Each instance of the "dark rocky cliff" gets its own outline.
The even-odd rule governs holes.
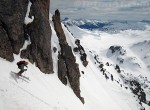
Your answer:
[[[49,23],[49,0],[31,0],[32,4],[30,12],[30,16],[34,16],[34,21],[30,24],[26,25],[24,24],[24,20],[26,15],[28,3],[28,0],[1,0],[0,5],[0,57],[12,62],[14,60],[13,53],[18,54],[23,45],[25,40],[30,39],[26,37],[30,37],[31,41],[31,43],[26,50],[23,50],[20,57],[29,59],[32,63],[35,62],[36,64],[42,72],[47,73],[52,73],[53,71],[53,66],[51,50],[51,29]]]
[[[14,60],[13,53],[18,54],[20,49],[23,45],[25,40],[24,35],[24,31],[23,27],[24,23],[24,19],[26,14],[28,2],[27,0],[16,0],[18,1],[10,0],[1,0],[0,3],[0,57],[4,58],[10,61],[12,61]]]
[[[31,41],[31,45],[28,46],[27,50],[23,50],[21,56],[24,58],[28,58],[31,62],[35,62],[38,67],[39,67],[42,72],[47,73],[52,73],[53,67],[52,59],[51,48],[51,30],[49,22],[49,0],[34,0],[32,1],[31,12],[30,16],[34,16],[34,21],[26,27],[27,33],[30,37]]]
[[[54,27],[59,40],[59,43],[61,48],[61,52],[59,53],[58,60],[58,75],[59,79],[63,82],[62,83],[66,85],[67,84],[67,80],[66,78],[67,76],[70,83],[71,87],[76,95],[81,101],[83,103],[84,103],[84,99],[85,98],[81,97],[80,92],[80,73],[79,69],[78,64],[74,63],[76,62],[76,60],[73,54],[72,49],[68,44],[66,38],[66,37],[62,28],[60,18],[60,14],[58,9],[57,11],[56,9],[55,14],[53,17]]]

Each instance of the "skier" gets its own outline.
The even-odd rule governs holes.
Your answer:
[[[27,69],[24,69],[24,67],[25,65],[28,69],[27,65],[28,65],[28,62],[24,61],[19,61],[18,63],[17,61],[18,68],[21,70],[16,74],[20,76],[21,76],[23,72],[27,70]]]

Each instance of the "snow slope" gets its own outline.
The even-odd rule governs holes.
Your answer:
[[[148,102],[150,99],[150,76],[149,65],[150,59],[149,61],[150,47],[149,43],[150,39],[150,31],[148,27],[145,31],[140,30],[134,31],[136,30],[126,30],[116,34],[110,34],[105,32],[97,31],[91,31],[85,30],[73,25],[69,26],[67,24],[67,29],[71,32],[75,39],[80,39],[81,43],[81,44],[85,49],[88,54],[88,61],[90,62],[88,67],[85,69],[84,67],[84,71],[86,71],[84,76],[83,76],[86,81],[85,76],[90,79],[87,79],[92,81],[87,83],[91,83],[95,82],[95,84],[91,84],[89,88],[95,91],[97,91],[92,94],[97,94],[95,97],[95,101],[93,105],[95,107],[94,109],[98,110],[97,104],[98,105],[102,106],[101,107],[105,106],[105,107],[101,109],[108,110],[112,108],[110,98],[112,98],[113,102],[114,106],[116,102],[117,107],[121,107],[117,109],[120,110],[125,110],[123,109],[130,110],[138,110],[142,109],[141,105],[136,102],[137,98],[132,92],[130,89],[127,90],[123,88],[129,88],[132,86],[129,84],[125,84],[125,80],[121,77],[125,77],[126,80],[136,80],[140,83],[146,94],[146,98]],[[117,82],[106,81],[104,77],[98,68],[99,64],[98,63],[95,59],[97,57],[98,61],[105,65],[103,66],[106,70],[107,76],[111,79],[111,73],[116,81]],[[112,53],[110,49],[111,46],[117,46],[121,48],[117,49]],[[121,70],[121,73],[116,72],[115,67],[116,64],[120,66]],[[150,108],[149,106],[143,103],[142,102],[142,106],[147,110],[149,110]],[[109,98],[108,98],[106,94],[105,96],[104,93],[109,93]],[[88,95],[84,97],[88,97],[86,101],[88,100],[90,95],[88,93]],[[89,75],[96,75],[96,77],[95,78]],[[106,63],[108,63],[112,66],[107,66]],[[106,102],[110,102],[108,107]],[[103,88],[105,92],[103,93],[102,94]],[[98,92],[98,88],[102,88],[99,90]],[[100,96],[100,99],[97,97]],[[95,103],[98,102],[98,104]],[[83,87],[84,88],[85,84]],[[97,86],[92,86],[95,85]]]
[[[18,56],[20,55],[14,55],[15,57],[15,61],[11,63],[1,58],[0,61],[0,71],[1,69],[0,76],[0,110],[78,110],[84,110],[85,107],[83,105],[80,101],[74,94],[72,90],[69,86],[64,86],[59,80],[57,76],[57,57],[53,52],[54,69],[55,73],[53,74],[48,75],[41,73],[39,69],[33,65],[29,63],[27,72],[23,73],[24,75],[30,79],[31,80],[28,80],[24,78],[18,78],[14,73],[18,72],[17,66],[16,64],[19,60],[23,60]],[[53,33],[52,38],[53,40],[52,45],[56,47],[58,43],[56,35],[53,28],[52,29]]]
[[[39,69],[34,65],[29,63],[28,70],[23,74],[30,79],[19,78],[13,73],[19,71],[16,64],[20,59],[19,55],[15,55],[15,61],[11,63],[1,58],[0,59],[0,97],[0,110],[142,110],[143,106],[146,110],[150,110],[150,106],[143,103],[142,102],[142,106],[139,104],[137,96],[133,94],[129,88],[129,85],[124,84],[124,79],[120,76],[124,76],[127,79],[131,79],[136,77],[143,84],[142,79],[139,75],[143,77],[147,77],[147,81],[144,82],[148,87],[144,89],[147,96],[147,100],[150,100],[150,89],[148,81],[150,81],[149,76],[149,71],[147,67],[144,68],[144,64],[148,66],[148,60],[143,61],[141,56],[144,54],[147,58],[150,52],[145,50],[142,55],[138,54],[139,50],[140,51],[137,45],[142,45],[139,47],[144,48],[145,46],[149,47],[149,43],[150,37],[149,38],[150,30],[140,31],[134,31],[130,30],[126,31],[122,31],[121,33],[111,35],[107,33],[98,31],[89,31],[81,29],[75,26],[68,27],[70,33],[62,23],[62,25],[65,33],[67,37],[67,41],[72,48],[76,47],[75,42],[74,44],[76,38],[80,39],[81,43],[85,50],[87,54],[87,59],[89,63],[86,68],[83,66],[78,53],[73,53],[76,57],[76,61],[79,65],[81,73],[80,83],[81,89],[81,96],[83,96],[85,100],[84,106],[77,97],[76,97],[69,84],[66,86],[61,83],[58,78],[57,73],[57,54],[60,49],[58,41],[56,34],[54,30],[52,21],[50,19],[50,24],[52,28],[52,48],[57,46],[57,52],[53,54],[54,70],[54,74],[45,74],[41,73]],[[119,53],[118,55],[118,50],[114,52],[114,54],[109,53],[109,57],[106,55],[109,50],[110,46],[116,45],[123,47],[126,51],[128,53],[121,57]],[[139,64],[142,68],[135,67],[134,72],[131,68],[135,66],[132,61],[127,59],[135,57],[138,60],[134,61]],[[106,70],[107,76],[110,79],[106,79],[106,73],[104,76],[102,71],[100,71],[99,62],[103,63]],[[120,65],[121,70],[125,72],[120,74],[115,70],[115,69],[116,64]],[[120,64],[118,60],[116,60],[120,57],[125,59],[126,63]],[[111,81],[111,74],[113,75],[115,81]],[[108,61],[112,65],[110,66],[105,65]],[[147,40],[147,44],[143,44],[143,40]],[[28,43],[26,42],[23,48],[25,48]]]

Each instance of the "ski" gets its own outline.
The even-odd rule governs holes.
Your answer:
[[[21,79],[30,81],[32,80],[28,79],[30,78],[23,75],[18,75],[18,73],[11,71],[11,74],[12,78],[17,79]]]
[[[19,77],[21,77],[30,81],[29,77],[27,77],[23,75],[19,75]]]

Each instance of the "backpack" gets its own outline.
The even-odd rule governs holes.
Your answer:
[[[25,61],[21,61],[17,62],[17,64],[18,66],[22,64],[25,64]]]

